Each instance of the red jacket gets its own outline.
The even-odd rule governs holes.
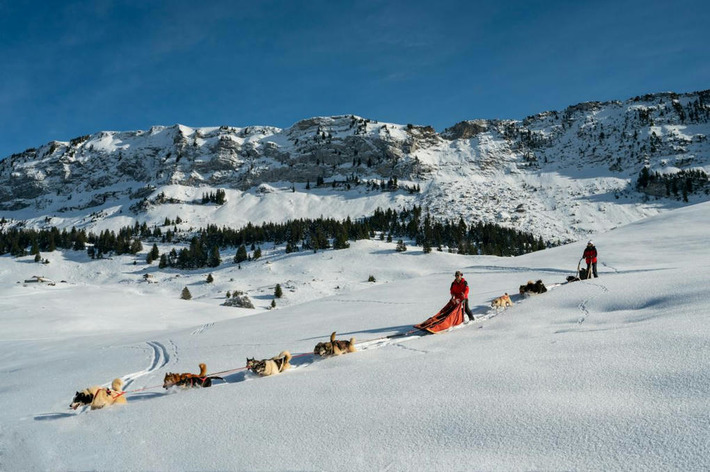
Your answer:
[[[450,294],[458,300],[468,299],[469,287],[467,282],[462,276],[458,284],[456,280],[452,282],[450,290]]]
[[[597,251],[595,247],[593,246],[589,246],[584,250],[583,257],[588,265],[592,263],[596,263],[597,261]]]

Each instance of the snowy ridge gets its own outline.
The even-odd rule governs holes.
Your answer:
[[[659,93],[622,101],[582,103],[560,111],[545,112],[522,120],[474,120],[462,122],[440,133],[427,126],[380,123],[352,115],[304,119],[286,130],[267,126],[190,128],[182,125],[156,126],[147,131],[102,132],[65,142],[54,142],[0,160],[0,210],[5,218],[34,227],[59,227],[118,228],[136,221],[159,225],[166,216],[173,218],[177,212],[195,228],[212,223],[237,227],[248,221],[284,221],[289,218],[316,217],[336,205],[339,209],[335,216],[356,218],[370,214],[377,205],[389,209],[421,204],[435,217],[497,223],[534,233],[549,241],[572,241],[670,209],[708,199],[708,187],[696,189],[685,203],[680,197],[636,192],[635,184],[643,167],[665,175],[690,170],[710,171],[710,91],[681,94]],[[419,185],[421,193],[375,191],[353,182],[381,181],[396,177],[401,187]],[[197,204],[202,194],[220,188],[227,189],[227,205],[219,213]],[[256,191],[264,183],[273,188],[270,197]],[[320,177],[327,182],[323,187],[313,188]],[[270,207],[279,202],[279,212]]]

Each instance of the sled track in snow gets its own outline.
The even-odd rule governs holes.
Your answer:
[[[124,380],[124,390],[128,388],[136,379],[166,366],[171,360],[171,356],[169,353],[167,348],[161,343],[157,341],[150,341],[146,343],[150,349],[151,354],[151,358],[149,366],[146,369],[125,375],[121,378]]]

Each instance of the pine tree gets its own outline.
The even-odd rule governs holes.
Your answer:
[[[247,260],[247,255],[246,246],[242,244],[238,249],[234,258],[234,263],[238,264],[246,260]]]
[[[270,303],[271,308],[275,308],[276,306],[276,304],[275,299],[272,299],[271,305]]]
[[[426,254],[428,254],[432,252],[432,248],[428,240],[425,240],[423,243],[423,252]]]
[[[213,283],[214,281],[214,279],[212,273],[209,273],[207,279],[206,278],[206,283]]]
[[[283,292],[281,287],[280,284],[276,284],[275,290],[274,294],[275,298],[280,298],[283,296]]]
[[[217,245],[216,245],[211,248],[208,264],[209,267],[217,267],[220,265],[221,261],[219,249]]]
[[[150,253],[152,260],[156,260],[159,259],[160,255],[159,249],[158,248],[156,244],[154,244],[150,252]]]
[[[143,250],[143,246],[140,240],[141,239],[136,239],[131,243],[129,252],[134,255]]]
[[[181,299],[186,300],[191,300],[192,298],[192,296],[188,288],[186,287],[184,287],[181,294]]]

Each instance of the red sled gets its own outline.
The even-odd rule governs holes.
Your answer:
[[[449,301],[438,313],[421,323],[413,326],[415,328],[434,334],[448,329],[464,322],[464,306],[463,302]]]

